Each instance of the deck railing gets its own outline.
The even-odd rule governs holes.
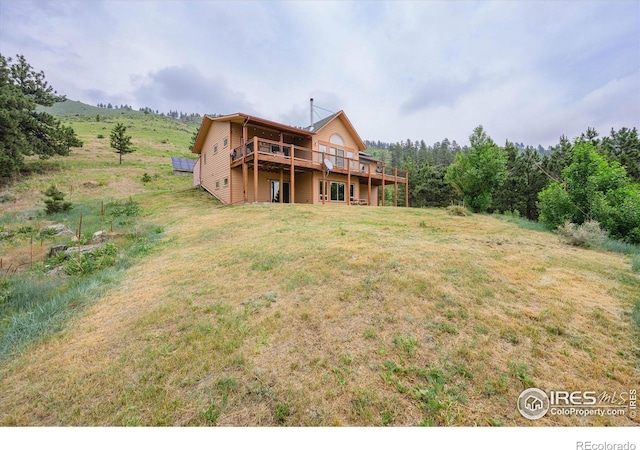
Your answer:
[[[354,158],[317,151],[312,149],[291,144],[255,137],[247,142],[246,149],[247,156],[252,155],[255,149],[258,149],[258,158],[273,160],[286,164],[290,164],[292,155],[294,164],[316,167],[320,170],[325,168],[325,160],[330,161],[333,167],[332,171],[345,174],[349,172],[353,175],[380,177],[384,174],[385,178],[390,177],[401,179],[406,179],[408,171],[389,167],[385,167],[382,162],[373,163],[367,162],[366,163]],[[231,158],[233,162],[243,159],[244,145],[240,145],[231,150]]]

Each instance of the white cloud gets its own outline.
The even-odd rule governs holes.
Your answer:
[[[390,141],[423,139],[430,143],[445,137],[463,144],[475,126],[482,123],[497,143],[508,139],[546,145],[556,143],[560,134],[575,135],[592,125],[604,134],[610,127],[637,126],[640,77],[640,18],[637,3],[627,2],[225,2],[194,1],[16,2],[0,0],[0,50],[5,56],[21,52],[37,70],[44,70],[51,84],[70,98],[93,102],[122,102],[156,109],[227,113],[241,110],[295,125],[308,125],[308,98],[314,97],[317,104],[331,110],[345,110],[363,138]]]

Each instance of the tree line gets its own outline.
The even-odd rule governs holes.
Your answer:
[[[189,122],[200,123],[202,116],[198,113],[188,113],[176,110],[171,110],[167,113],[161,112],[157,109],[153,109],[149,107],[141,107],[137,110],[146,114],[155,114],[164,117],[170,117],[183,122],[187,123]],[[113,105],[110,103],[105,104],[99,102],[96,106],[100,108],[109,109],[130,111],[134,110],[132,106],[127,104]]]
[[[446,139],[429,146],[423,141],[407,141],[387,145],[387,149],[367,149],[368,152],[390,164],[408,171],[410,205],[420,207],[439,207],[461,202],[474,211],[514,214],[532,220],[540,220],[553,228],[567,221],[580,224],[587,220],[597,220],[614,237],[640,244],[640,141],[637,128],[611,129],[609,135],[600,137],[597,131],[591,128],[572,140],[562,135],[558,144],[547,149],[524,146],[506,140],[505,146],[498,146],[480,125],[470,136],[470,146],[461,146]]]

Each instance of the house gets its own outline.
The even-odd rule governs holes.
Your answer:
[[[201,186],[225,204],[265,202],[322,204],[329,203],[352,205],[385,205],[381,187],[394,185],[394,205],[398,205],[398,189],[405,189],[404,198],[408,198],[408,176],[406,171],[389,167],[367,154],[365,145],[344,112],[340,111],[306,128],[293,127],[242,113],[216,117],[205,115],[192,150],[200,156],[194,169],[194,184]]]

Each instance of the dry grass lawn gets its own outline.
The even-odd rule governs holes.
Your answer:
[[[220,208],[204,193],[185,191],[178,193],[147,193],[139,197],[149,214],[146,220],[164,225],[167,238],[102,299],[69,323],[65,330],[0,365],[0,425],[224,425],[254,426],[415,425],[633,425],[628,417],[549,417],[531,423],[516,411],[516,398],[526,386],[548,389],[625,391],[639,386],[636,331],[629,315],[640,291],[640,281],[624,256],[561,245],[553,234],[523,230],[513,224],[487,216],[454,217],[441,210],[295,205],[254,205]]]

